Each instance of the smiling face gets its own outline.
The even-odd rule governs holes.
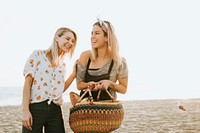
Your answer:
[[[105,46],[105,44],[106,44],[108,39],[107,38],[104,34],[103,30],[102,29],[102,28],[97,25],[94,25],[94,26],[91,33],[91,43],[93,48],[99,48]]]
[[[57,41],[59,49],[60,50],[67,53],[71,51],[70,50],[74,48],[75,46],[75,38],[73,33],[71,32],[64,32],[66,33],[62,33],[64,34],[60,36],[57,36]]]

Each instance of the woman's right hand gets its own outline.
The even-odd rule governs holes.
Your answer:
[[[24,111],[22,111],[22,125],[26,128],[30,130],[32,130],[32,121],[33,123],[31,112],[28,110]]]
[[[90,90],[93,91],[97,91],[96,83],[97,82],[91,81],[87,83]]]

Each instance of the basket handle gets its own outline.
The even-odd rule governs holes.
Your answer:
[[[81,101],[83,98],[87,93],[88,91],[89,95],[89,98],[91,106],[92,105],[94,100],[93,99],[92,93],[91,92],[91,88],[90,90],[89,86],[79,99],[78,102],[78,103],[81,102]],[[112,101],[112,103],[115,99],[116,100],[110,93],[107,89],[105,90],[107,94],[108,94]],[[102,90],[99,90],[97,97],[97,101],[99,101],[100,95]]]
[[[112,101],[116,100],[115,99],[110,93],[107,89],[105,90],[107,94],[108,94]],[[97,101],[99,101],[101,92],[103,90],[99,90],[97,97]]]

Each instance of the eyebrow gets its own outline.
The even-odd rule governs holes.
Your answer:
[[[75,38],[71,38],[70,36],[66,36],[65,38],[69,38],[75,40]]]
[[[99,30],[94,30],[96,31],[91,31],[94,32],[102,32]]]

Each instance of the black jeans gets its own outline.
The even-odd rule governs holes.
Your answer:
[[[50,106],[47,102],[47,100],[40,103],[34,103],[29,105],[29,108],[32,115],[33,119],[32,131],[31,131],[27,129],[23,126],[22,131],[22,133],[42,133],[44,129],[45,133],[65,133],[64,123],[62,114],[61,107],[57,105],[52,102],[51,102]]]

